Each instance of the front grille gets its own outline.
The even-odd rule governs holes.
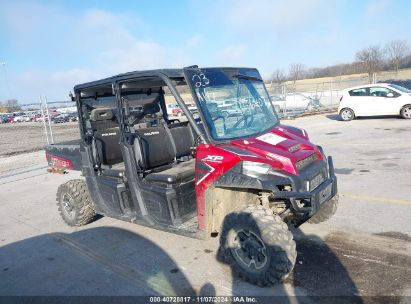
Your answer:
[[[299,161],[297,161],[296,166],[298,170],[302,170],[308,166],[313,163],[317,160],[317,155],[314,153],[309,156]]]

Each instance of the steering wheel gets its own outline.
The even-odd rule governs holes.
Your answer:
[[[225,124],[225,117],[221,115],[217,115],[219,116],[212,117],[212,120],[213,122],[219,119],[223,119],[223,120]]]

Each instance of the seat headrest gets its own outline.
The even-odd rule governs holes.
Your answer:
[[[91,110],[90,119],[92,121],[96,121],[111,120],[113,117],[113,113],[111,109],[112,108],[99,108]]]

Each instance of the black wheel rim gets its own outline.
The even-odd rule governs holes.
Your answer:
[[[235,234],[233,234],[232,245],[231,251],[234,258],[240,265],[246,268],[251,269],[259,270],[263,268],[267,263],[268,259],[266,247],[264,243],[258,235],[251,231],[247,230],[240,230]]]
[[[63,212],[71,219],[73,219],[75,216],[75,209],[73,199],[70,194],[64,194],[61,201],[62,205]]]

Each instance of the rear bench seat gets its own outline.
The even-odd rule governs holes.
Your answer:
[[[194,145],[194,137],[188,124],[178,124],[169,128],[169,133],[164,127],[156,127],[145,129],[137,129],[136,132],[140,138],[140,142],[145,170],[153,170],[146,177],[146,181],[171,184],[180,183],[194,179],[194,173],[195,163],[194,159],[180,162],[176,164],[172,165],[174,161],[191,155],[191,149]]]

